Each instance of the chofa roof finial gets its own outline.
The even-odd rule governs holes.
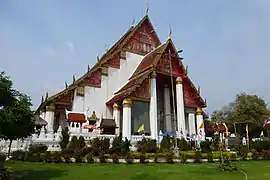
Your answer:
[[[90,66],[88,65],[87,70],[89,73],[90,69]]]
[[[41,102],[42,104],[44,101],[44,97],[42,95]]]
[[[49,99],[48,98],[48,92],[46,92],[45,100]]]
[[[68,86],[67,82],[65,80],[65,88],[69,87]]]
[[[100,58],[99,60],[99,55],[97,55],[97,62],[99,62]]]
[[[170,25],[169,26],[169,30],[168,39],[171,39],[172,31],[172,29]]]
[[[149,5],[148,0],[146,0],[146,10],[145,14],[148,15],[149,9]]]
[[[185,71],[185,75],[189,74],[188,73],[188,66],[186,66]]]
[[[73,83],[74,83],[76,79],[74,74],[73,76]]]
[[[200,94],[200,86],[198,86],[198,94]]]

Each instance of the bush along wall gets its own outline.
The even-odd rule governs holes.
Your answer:
[[[220,161],[220,152],[209,149],[209,144],[205,143],[203,150],[190,150],[191,146],[183,139],[179,139],[180,157],[175,157],[172,149],[174,146],[174,141],[169,137],[165,137],[162,142],[160,148],[156,146],[156,142],[152,140],[148,140],[144,139],[137,144],[137,152],[130,152],[130,143],[127,139],[123,141],[121,137],[117,137],[113,140],[111,148],[109,143],[109,139],[100,139],[96,138],[92,140],[90,146],[85,145],[83,137],[75,138],[77,137],[72,137],[72,139],[65,148],[63,148],[61,152],[48,152],[46,146],[41,144],[31,146],[27,152],[21,151],[14,151],[11,159],[15,160],[37,162],[60,163],[126,163],[130,164],[135,163],[195,163],[209,162],[210,163]],[[241,159],[245,160],[254,159],[270,159],[270,150],[263,150],[261,153],[254,150],[251,155],[245,145],[239,148],[239,153],[223,152],[224,161],[235,161]]]

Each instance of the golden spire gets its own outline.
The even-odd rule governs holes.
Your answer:
[[[74,83],[76,79],[74,74],[73,76],[73,83]]]
[[[65,80],[65,88],[69,87],[68,86],[67,82]]]
[[[49,99],[48,98],[48,92],[46,92],[45,100]]]

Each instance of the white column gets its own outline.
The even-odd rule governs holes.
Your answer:
[[[196,135],[196,131],[195,120],[195,113],[189,113],[188,115],[189,129],[190,136],[195,135]]]
[[[151,76],[150,85],[150,115],[149,113],[150,119],[150,124],[151,138],[157,140],[158,136],[157,125],[157,96],[156,79],[156,74],[154,71]]]
[[[120,112],[119,105],[116,103],[114,103],[113,108],[113,119],[115,120],[116,126],[117,127],[116,130],[116,135],[118,135],[119,137],[120,133]]]
[[[48,124],[47,123],[47,128],[48,132],[54,131],[53,130],[54,118],[54,114],[55,106],[53,104],[49,104],[51,105],[46,106],[46,111],[45,120],[46,120]]]
[[[123,126],[122,135],[123,139],[128,138],[126,139],[131,140],[131,108],[132,100],[128,98],[127,98],[123,100]]]
[[[197,108],[196,113],[197,129],[197,134],[199,139],[203,141],[205,140],[205,134],[204,123],[203,119],[202,110],[201,108]]]
[[[186,137],[186,128],[185,121],[184,104],[184,100],[183,87],[182,83],[183,81],[181,77],[177,77],[176,82],[176,101],[177,123],[177,127],[179,135],[182,136]]]
[[[170,89],[168,85],[165,85],[164,88],[164,107],[165,121],[166,131],[168,132],[172,132],[172,125],[171,106],[170,99],[171,101],[170,96]]]

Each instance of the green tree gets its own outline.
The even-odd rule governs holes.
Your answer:
[[[0,92],[1,96],[0,103],[1,107],[0,112],[0,128],[1,126],[0,132],[1,138],[3,138],[10,141],[8,155],[10,154],[10,150],[13,139],[14,140],[25,138],[32,134],[34,131],[34,126],[33,113],[30,108],[32,104],[29,97],[13,89],[12,88],[12,82],[4,73],[0,73],[0,86],[1,84]]]
[[[64,130],[63,129],[61,133],[62,135],[60,143],[61,149],[62,149],[66,148],[69,142],[70,136],[70,134],[68,129],[67,126]]]
[[[263,99],[256,95],[251,95],[243,93],[237,95],[235,100],[231,103],[220,110],[216,111],[213,112],[211,116],[211,121],[216,122],[223,123],[221,122],[225,122],[231,131],[232,127],[236,131],[241,134],[245,134],[245,128],[246,124],[249,124],[250,130],[250,132],[255,131],[253,132],[257,132],[253,135],[258,136],[261,128],[264,122],[264,120],[267,116],[269,111],[267,109],[265,101]],[[254,130],[259,129],[259,132]]]

